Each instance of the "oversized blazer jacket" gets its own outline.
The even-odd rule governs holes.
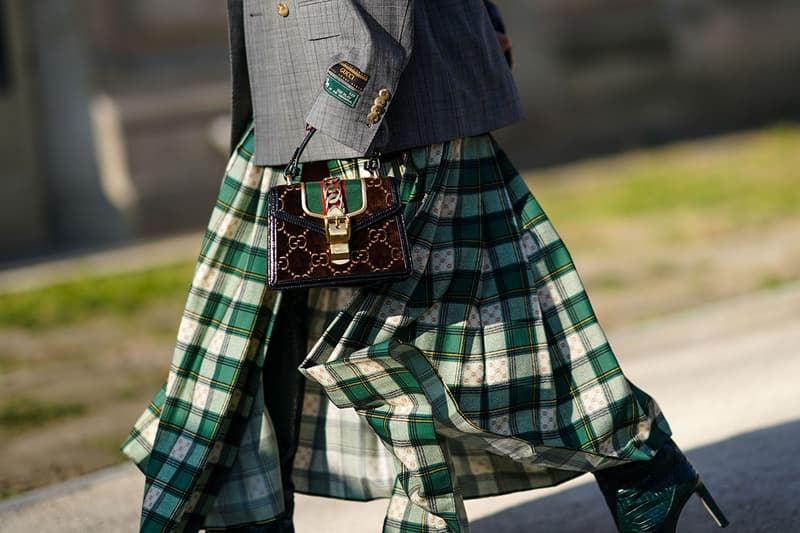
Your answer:
[[[385,153],[482,133],[505,126],[521,117],[518,93],[482,0],[252,0],[228,0],[233,96],[232,138],[235,143],[252,117],[255,125],[255,162],[264,165],[285,165],[304,135],[305,123],[316,127],[319,132],[305,150],[304,161],[361,157],[375,149]]]

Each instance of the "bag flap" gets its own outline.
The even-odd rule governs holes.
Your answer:
[[[272,218],[300,226],[325,235],[323,208],[323,192],[319,182],[307,182],[273,187],[269,192],[268,205],[268,216]],[[385,178],[390,180],[391,196],[391,204],[374,212],[369,212],[367,201],[367,187],[362,179],[350,179],[342,180],[348,215],[350,219],[352,231],[358,231],[388,217],[401,215],[402,211],[396,180]]]

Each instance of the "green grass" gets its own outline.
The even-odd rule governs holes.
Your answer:
[[[760,279],[759,287],[766,289],[774,289],[783,285],[794,282],[796,278],[778,273],[764,273]]]
[[[606,220],[659,215],[666,215],[687,218],[715,218],[714,224],[722,222],[728,227],[767,223],[787,217],[800,216],[800,126],[787,124],[727,137],[681,143],[665,147],[623,154],[543,171],[532,175],[530,183],[551,217],[558,223],[600,223]]]
[[[138,272],[99,277],[91,276],[28,291],[0,295],[0,323],[4,327],[16,327],[31,330],[42,330],[83,321],[93,318],[107,316],[128,317],[149,304],[169,298],[184,298],[190,285],[194,262],[187,262]]]
[[[88,445],[98,452],[106,456],[111,464],[125,461],[127,459],[120,449],[121,445],[121,440],[117,434],[106,438],[98,438],[89,442]]]
[[[18,495],[23,492],[22,490],[14,488],[15,489],[4,489],[0,488],[0,500],[6,499]]]
[[[54,421],[81,415],[87,411],[86,406],[76,403],[48,402],[32,398],[16,398],[0,406],[0,426],[5,428],[18,429],[42,425]]]
[[[6,373],[16,369],[26,366],[26,361],[22,358],[16,355],[4,352],[0,352],[0,374]]]

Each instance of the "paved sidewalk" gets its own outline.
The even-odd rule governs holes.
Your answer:
[[[800,323],[800,284],[718,303],[676,315],[646,326],[614,332],[610,336],[629,378],[656,398],[668,416],[675,435],[733,522],[728,532],[800,532],[800,458],[795,450],[800,439],[800,400],[795,376],[800,375],[800,350],[797,340]],[[143,479],[131,466],[125,465],[0,503],[0,532],[17,533],[111,533],[136,531]],[[613,523],[589,475],[558,487],[467,502],[474,533],[507,533],[516,532],[559,533],[614,532]],[[385,500],[364,504],[301,496],[297,497],[297,533],[378,533],[386,504]],[[700,532],[717,530],[696,499],[692,499],[679,525],[679,531]]]

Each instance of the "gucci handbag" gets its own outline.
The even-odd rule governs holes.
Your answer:
[[[329,286],[351,286],[404,279],[410,276],[412,267],[397,183],[393,178],[378,175],[378,160],[373,157],[367,167],[371,176],[355,179],[329,178],[312,182],[293,182],[298,174],[298,160],[315,130],[309,125],[307,135],[292,157],[285,171],[286,184],[273,187],[268,194],[268,218],[267,285],[273,289],[284,289]]]

